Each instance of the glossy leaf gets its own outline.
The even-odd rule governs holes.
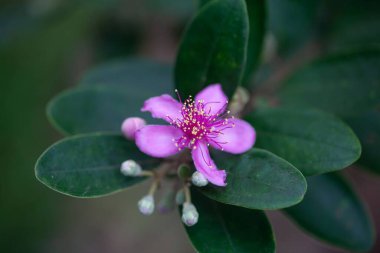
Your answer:
[[[336,114],[342,117],[354,116],[373,108],[380,106],[380,50],[368,50],[352,53],[340,54],[318,60],[299,70],[284,83],[281,93],[281,103],[299,106],[307,106],[319,108]]]
[[[343,178],[336,174],[326,174],[324,175],[308,178],[308,190],[303,201],[298,205],[285,210],[288,215],[303,228],[310,233],[331,244],[337,246],[353,251],[368,251],[372,246],[375,240],[373,227],[369,215],[362,202],[349,185]]]
[[[77,89],[67,91],[54,98],[49,104],[47,111],[48,116],[53,125],[59,130],[68,135],[100,131],[109,131],[120,132],[122,121],[129,116],[144,116],[139,110],[144,100],[135,96],[127,94],[118,90],[101,87],[93,87],[95,88]]]
[[[187,28],[181,42],[176,62],[175,71],[175,83],[182,96],[194,95],[207,85],[215,83],[221,83],[226,94],[231,97],[241,80],[244,69],[246,58],[246,54],[249,32],[248,16],[246,6],[244,0],[216,0],[204,5],[196,15]]]
[[[55,144],[42,154],[38,160],[35,168],[36,176],[42,183],[56,191],[72,196],[79,197],[97,197],[113,193],[124,189],[142,181],[144,178],[127,177],[121,174],[120,167],[125,160],[132,159],[139,163],[143,168],[149,170],[158,164],[158,160],[147,156],[139,151],[133,142],[128,141],[122,136],[111,134],[91,134],[75,136],[65,139]]]
[[[222,252],[235,253],[251,252],[260,253],[275,253],[275,245],[274,236],[269,222],[265,215],[262,211],[251,210],[223,204],[216,202],[205,197],[194,190],[192,195],[194,204],[199,212],[199,220],[197,224],[191,227],[185,227],[192,244],[199,253],[218,253]]]
[[[370,169],[374,172],[380,174],[380,158],[379,154],[380,140],[380,111],[369,111],[357,117],[347,119],[347,121],[360,139],[362,147],[362,155],[360,158],[359,163],[365,167],[365,168]]]
[[[256,147],[267,149],[290,162],[304,174],[308,176],[342,169],[353,163],[360,157],[361,151],[360,143],[352,130],[343,122],[337,118],[329,114],[314,110],[308,110],[283,108],[277,109],[261,109],[250,115],[246,118],[255,128],[257,132],[257,136]]]
[[[120,132],[121,123],[125,118],[135,116],[144,118],[149,122],[158,122],[147,113],[142,113],[140,110],[145,100],[153,96],[158,96],[165,93],[171,93],[174,89],[171,80],[171,67],[146,60],[141,59],[116,62],[103,65],[91,70],[82,80],[80,88],[67,91],[54,98],[49,104],[47,111],[48,116],[53,125],[65,134],[75,134],[102,131],[111,131]]]
[[[288,207],[296,204],[301,201],[306,190],[306,183],[305,179],[299,171],[291,164],[279,157],[267,151],[259,149],[253,149],[244,154],[221,160],[216,160],[216,164],[227,171],[227,187],[208,186],[202,189],[202,193],[214,200],[224,203],[254,209],[278,209]]]
[[[247,7],[249,19],[249,35],[247,51],[247,57],[245,70],[244,72],[242,85],[249,86],[251,77],[254,72],[260,63],[261,55],[263,49],[263,45],[266,29],[266,23],[265,25],[266,17],[266,5],[264,0],[246,0]]]

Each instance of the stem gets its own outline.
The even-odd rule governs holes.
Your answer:
[[[144,176],[153,177],[154,175],[155,174],[151,171],[147,171],[143,170],[142,172],[141,170],[140,176]]]
[[[159,178],[155,178],[151,186],[150,187],[148,194],[149,195],[154,195],[155,191],[157,190],[160,179]]]
[[[191,203],[191,196],[190,191],[188,185],[185,184],[183,188],[184,190],[185,198],[185,202],[187,203]]]

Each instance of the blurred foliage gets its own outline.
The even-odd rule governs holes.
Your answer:
[[[2,121],[0,125],[2,136],[1,159],[3,167],[1,181],[1,207],[0,211],[1,237],[1,249],[9,252],[40,252],[41,240],[48,237],[48,233],[54,228],[54,220],[57,201],[51,198],[52,194],[46,191],[35,181],[32,168],[35,160],[42,149],[49,142],[48,131],[44,111],[46,100],[56,89],[55,84],[62,83],[63,71],[67,57],[71,55],[76,45],[85,35],[93,21],[96,12],[92,6],[81,5],[76,8],[62,11],[54,17],[49,17],[45,21],[40,23],[39,18],[28,17],[22,24],[27,26],[13,31],[10,26],[8,36],[0,46],[0,65],[1,87],[0,97],[2,112]]]
[[[81,66],[74,61],[82,61],[84,44],[100,51],[99,56],[95,53],[94,59],[102,59],[129,54],[136,49],[124,45],[132,45],[136,39],[135,33],[129,29],[111,30],[111,37],[109,27],[112,23],[107,12],[114,8],[117,1],[35,1],[26,2],[17,1],[7,1],[0,4],[0,81],[1,85],[0,100],[2,111],[0,128],[2,145],[0,149],[0,153],[2,164],[2,174],[0,186],[0,235],[0,248],[6,252],[42,252],[42,247],[49,238],[59,220],[58,208],[62,203],[56,194],[47,191],[35,180],[33,166],[35,160],[54,135],[47,125],[44,109],[49,98],[61,87],[70,81],[71,71]],[[95,42],[88,45],[89,39]],[[99,26],[100,21],[103,25]]]

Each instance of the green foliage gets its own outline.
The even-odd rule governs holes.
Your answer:
[[[144,101],[150,97],[172,92],[171,71],[171,67],[148,60],[136,59],[130,60],[120,61],[99,66],[85,75],[79,88],[70,90],[59,95],[50,102],[47,111],[48,116],[53,125],[62,132],[66,134],[76,134],[100,131],[109,131],[120,132],[121,123],[125,118],[133,116],[145,118],[149,122],[158,122],[153,120],[148,113],[143,113],[139,110],[143,105]]]
[[[268,28],[273,34],[277,40],[279,53],[283,55],[286,55],[297,49],[305,43],[309,38],[315,34],[315,30],[318,26],[318,19],[317,19],[321,1],[315,0],[309,0],[305,1],[301,0],[268,0]]]
[[[256,147],[267,149],[290,162],[304,174],[308,176],[342,169],[348,166],[354,162],[360,157],[361,149],[360,143],[354,133],[345,123],[333,116],[316,110],[301,110],[297,108],[280,108],[276,109],[263,109],[249,115],[247,119],[255,128],[257,132],[257,138]]]
[[[122,162],[130,159],[134,160],[147,170],[154,168],[159,162],[155,159],[147,156],[139,151],[133,142],[128,141],[122,136],[111,134],[92,134],[88,135],[80,135],[65,139],[55,144],[42,154],[36,164],[36,176],[42,183],[55,190],[68,195],[78,197],[98,197],[116,192],[131,186],[143,180],[143,177],[127,177],[121,174],[120,169]]]
[[[67,59],[74,56],[78,44],[86,38],[91,27],[97,19],[97,11],[89,4],[77,4],[66,9],[53,12],[49,17],[34,16],[30,13],[26,13],[26,9],[15,15],[12,8],[0,10],[5,16],[0,16],[0,103],[1,111],[0,124],[1,138],[0,158],[2,165],[2,175],[0,181],[0,232],[1,236],[0,247],[2,252],[40,252],[52,235],[52,231],[56,231],[59,226],[62,203],[61,199],[38,183],[34,176],[33,166],[39,154],[52,140],[52,132],[47,123],[43,113],[46,102],[57,91],[57,87],[66,81],[67,67]],[[1,26],[10,20],[8,28]],[[12,0],[11,5],[17,2]]]
[[[220,83],[223,87],[224,92],[231,98],[237,86],[240,84],[245,65],[248,39],[249,33],[249,26],[246,5],[244,0],[215,0],[203,6],[193,19],[187,28],[183,37],[178,53],[175,68],[175,79],[176,87],[180,92],[183,97],[194,95],[207,85],[215,83]]]
[[[264,213],[260,211],[245,209],[219,203],[206,198],[194,191],[192,195],[193,201],[197,208],[200,216],[197,225],[190,227],[185,227],[192,244],[199,253],[218,253],[222,252],[241,253],[247,252],[264,253],[275,253],[275,245],[274,236],[269,222]]]
[[[292,165],[281,158],[267,151],[259,149],[253,149],[244,154],[217,161],[217,165],[222,168],[226,169],[228,175],[227,180],[227,187],[222,187],[208,186],[202,189],[202,193],[214,200],[224,203],[252,209],[278,209],[288,207],[299,203],[302,199],[306,191],[306,180],[298,170]]]
[[[359,135],[363,150],[363,156],[360,160],[361,163],[369,167],[376,172],[380,172],[380,156],[377,155],[377,148],[380,144],[379,139],[378,123],[379,119],[377,111],[380,104],[380,50],[376,49],[367,49],[348,53],[344,53],[335,55],[315,61],[297,72],[288,79],[282,88],[281,93],[281,100],[283,104],[298,106],[304,106],[317,108],[334,113],[339,116],[343,117],[346,121],[352,125],[354,131]]]
[[[372,224],[368,213],[362,202],[347,182],[340,176],[336,174],[326,174],[324,175],[308,178],[308,191],[304,200],[299,204],[284,211],[303,228],[319,238],[331,244],[353,251],[358,251],[362,252],[367,251],[373,246],[375,238]]]
[[[333,1],[330,3],[336,11],[334,21],[329,27],[328,45],[329,50],[333,51],[371,47],[380,45],[380,31],[378,28],[380,24],[380,18],[379,14],[380,8],[380,2],[375,0],[365,1],[350,0],[350,1],[341,0],[339,1]]]
[[[242,86],[249,86],[251,78],[255,70],[256,70],[260,63],[266,29],[266,5],[264,0],[246,0],[247,9],[248,13],[249,21],[249,35],[247,51],[247,57],[245,69],[243,76]]]
[[[355,116],[379,105],[380,101],[380,86],[379,82],[380,76],[380,50],[374,49],[339,54],[324,58],[316,61],[301,69],[294,74],[284,83],[281,93],[281,101],[285,104],[299,106],[309,106],[332,112],[342,117],[348,117]]]
[[[376,173],[380,174],[380,160],[379,156],[380,134],[380,112],[375,110],[371,110],[359,116],[353,118],[347,119],[347,121],[355,132],[361,141],[363,150],[359,162],[362,165]]]
[[[328,174],[307,178],[310,188],[305,196],[307,184],[305,177],[343,169],[359,159],[363,146],[363,155],[358,162],[380,173],[380,158],[377,153],[380,142],[380,55],[378,33],[372,31],[378,22],[375,8],[357,12],[358,16],[351,15],[355,0],[351,0],[335,17],[336,9],[325,13],[329,20],[345,17],[329,25],[326,50],[340,53],[319,59],[291,74],[279,91],[277,108],[259,108],[245,117],[253,125],[257,133],[256,147],[241,155],[227,155],[216,152],[214,159],[218,167],[227,171],[227,187],[209,185],[192,194],[194,203],[200,214],[198,225],[185,228],[197,252],[275,252],[275,243],[270,224],[262,210],[288,208],[284,211],[302,227],[315,236],[335,246],[354,251],[367,251],[375,243],[371,220],[361,201],[346,181],[336,174]],[[312,38],[323,35],[319,10],[328,6],[340,6],[343,1],[328,3],[316,1],[276,0],[200,0],[198,10],[186,29],[179,47],[172,81],[172,66],[138,58],[118,61],[97,67],[87,73],[76,88],[63,93],[51,101],[48,107],[48,116],[52,123],[65,134],[74,135],[55,144],[42,154],[36,165],[36,176],[45,185],[64,194],[77,197],[98,197],[122,190],[143,181],[145,178],[124,177],[120,172],[121,163],[129,158],[135,160],[148,170],[155,168],[161,160],[149,157],[139,151],[135,144],[119,134],[122,121],[127,117],[138,116],[152,123],[150,115],[140,111],[144,101],[150,97],[173,92],[175,85],[182,97],[194,95],[209,84],[220,83],[230,99],[239,85],[249,87],[249,82],[259,65],[267,26],[278,42],[278,56],[288,56]],[[19,53],[26,60],[37,55],[26,50]],[[50,55],[42,49],[37,52],[50,63]],[[67,26],[78,35],[84,28]],[[37,64],[29,64],[27,69],[42,68]],[[159,6],[166,2],[159,0],[150,6]],[[354,51],[341,51],[348,48],[360,48]],[[71,40],[57,41],[60,46]],[[78,14],[78,20],[88,12]],[[275,86],[263,90],[271,92]],[[252,109],[249,102],[246,110]],[[166,174],[172,179],[176,175]],[[185,153],[180,159],[187,159]]]
[[[85,86],[103,86],[123,89],[127,92],[135,94],[142,93],[135,87],[141,88],[147,96],[153,96],[157,95],[157,92],[173,92],[174,86],[172,79],[172,68],[170,65],[143,58],[129,58],[103,64],[91,69],[83,75],[84,76],[80,82],[80,85]]]

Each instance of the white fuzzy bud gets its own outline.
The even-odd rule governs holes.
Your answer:
[[[192,174],[192,179],[191,177],[192,182],[195,186],[202,187],[207,185],[208,183],[208,181],[205,176],[201,173],[197,171]]]
[[[130,117],[123,121],[121,129],[125,137],[130,140],[134,140],[135,138],[135,133],[140,129],[146,125],[146,123],[144,119],[137,117]]]
[[[151,215],[153,212],[155,207],[154,200],[153,196],[151,195],[145,195],[138,203],[138,207],[140,212],[145,215]]]
[[[192,203],[184,203],[183,205],[182,216],[182,220],[184,224],[188,226],[192,226],[195,225],[198,221],[199,215],[195,207]]]
[[[133,160],[126,160],[126,161],[122,163],[121,168],[121,173],[126,176],[138,176],[141,174],[142,170],[141,166]]]

